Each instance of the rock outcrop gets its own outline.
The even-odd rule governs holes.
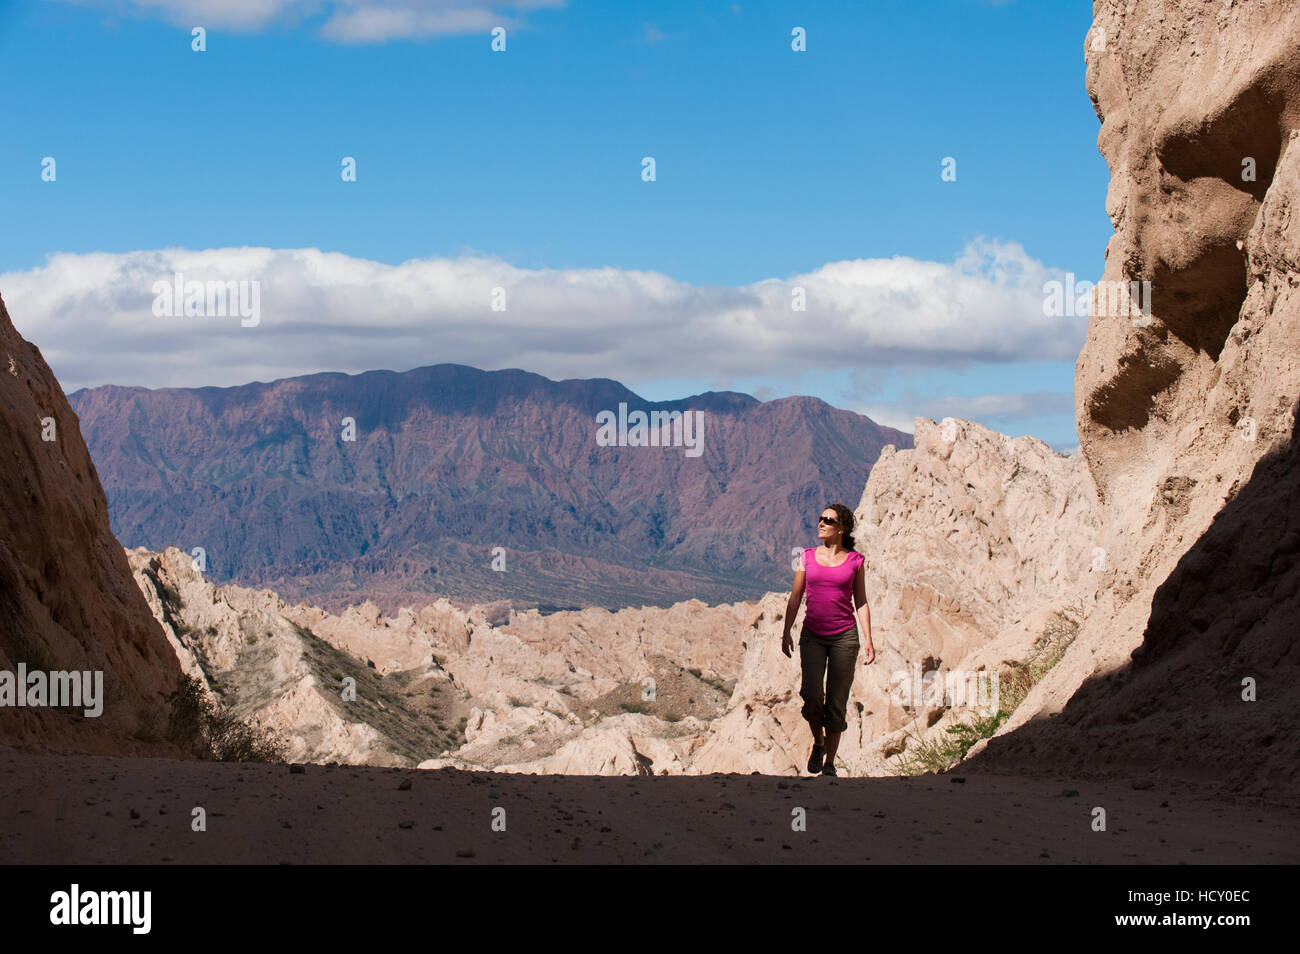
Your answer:
[[[1071,772],[1164,771],[1220,781],[1232,791],[1291,798],[1300,794],[1298,615],[1296,417],[1300,380],[1300,8],[1293,4],[1098,1],[1086,50],[1088,90],[1102,124],[1098,144],[1112,171],[1106,208],[1114,224],[1103,279],[1115,283],[1150,282],[1149,317],[1097,303],[1076,369],[1076,405],[1081,446],[1099,491],[1105,571],[1074,647],[972,764],[997,769]]]
[[[709,607],[695,599],[666,609],[588,610],[542,616],[535,611],[508,613],[505,623],[480,605],[463,610],[444,600],[386,617],[370,602],[334,615],[307,604],[289,605],[272,592],[207,582],[193,558],[172,547],[157,554],[137,547],[127,553],[134,576],[186,673],[196,676],[229,715],[286,744],[285,756],[294,761],[498,769],[503,771],[596,774],[659,774],[683,770],[691,741],[726,705],[740,663],[743,605]]]
[[[168,698],[182,675],[177,659],[131,578],[125,555],[110,529],[106,498],[71,407],[40,351],[17,333],[0,299],[0,495],[5,501],[0,521],[0,671],[86,671],[102,673],[102,714],[87,718],[84,709],[0,705],[0,743],[45,751],[63,749],[102,754],[188,754],[196,738],[168,740]]]

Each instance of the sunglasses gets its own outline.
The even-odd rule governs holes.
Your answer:
[[[838,526],[840,522],[836,519],[830,518],[823,516],[819,516],[818,524],[824,523],[833,526]]]

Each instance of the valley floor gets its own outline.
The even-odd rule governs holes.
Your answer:
[[[1143,790],[1124,780],[1103,783],[966,774],[961,784],[949,777],[836,779],[730,775],[659,777],[536,776],[308,764],[300,775],[281,764],[229,764],[162,759],[36,754],[0,747],[0,864],[651,863],[808,863],[1275,864],[1300,862],[1300,811],[1209,797],[1187,783],[1158,781]],[[1093,832],[1090,822],[1098,805],[1106,810],[1107,831]],[[190,830],[194,807],[205,810],[207,831]],[[790,828],[796,807],[806,811],[806,832]],[[494,809],[504,809],[505,831],[492,831]]]

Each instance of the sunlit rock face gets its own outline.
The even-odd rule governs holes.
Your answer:
[[[1103,499],[1118,509],[1147,504],[1154,488],[1171,475],[1242,477],[1272,443],[1290,433],[1289,413],[1297,397],[1300,303],[1296,290],[1300,222],[1292,221],[1300,164],[1296,135],[1300,125],[1300,8],[1292,4],[1100,3],[1085,48],[1088,90],[1102,123],[1098,143],[1112,173],[1106,203],[1115,231],[1106,249],[1104,282],[1150,282],[1150,316],[1114,313],[1114,301],[1096,300],[1089,335],[1076,366],[1077,421],[1083,448]]]
[[[1105,283],[1149,283],[1149,314],[1122,313],[1099,295],[1076,369],[1076,410],[1081,446],[1099,491],[1102,527],[1095,545],[1104,554],[1092,611],[1071,650],[974,762],[1001,771],[1177,773],[1268,797],[1295,797],[1300,749],[1296,729],[1297,630],[1300,482],[1294,439],[1300,366],[1300,5],[1275,3],[1127,2],[1099,0],[1085,47],[1088,90],[1102,123],[1098,144],[1112,172],[1106,203],[1115,231],[1106,250]]]

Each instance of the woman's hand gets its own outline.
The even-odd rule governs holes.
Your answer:
[[[875,652],[873,644],[869,636],[868,636],[865,642],[865,650],[863,662],[864,666],[873,663],[875,656]]]
[[[786,630],[783,634],[782,641],[782,651],[787,657],[791,657],[793,645],[792,637],[790,631]]]

